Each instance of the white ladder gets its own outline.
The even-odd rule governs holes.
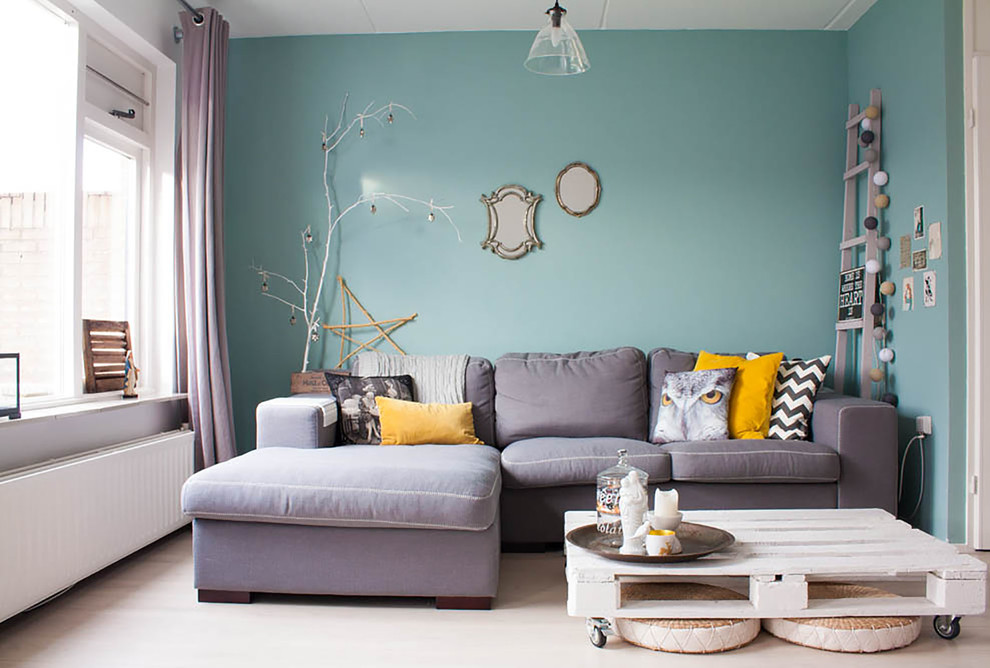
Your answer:
[[[877,243],[880,227],[870,230],[858,224],[857,187],[859,174],[867,173],[867,216],[877,217],[878,209],[875,200],[878,190],[872,177],[880,170],[881,155],[881,130],[882,110],[880,89],[871,89],[869,105],[879,110],[881,114],[870,122],[870,129],[874,134],[874,141],[867,147],[876,151],[877,160],[859,162],[859,125],[866,116],[856,104],[849,105],[846,124],[846,160],[844,176],[844,210],[842,242],[840,243],[841,271],[851,270],[855,250],[861,247],[865,249],[861,259],[863,263],[871,259],[879,259]],[[862,318],[836,323],[836,350],[834,360],[834,388],[841,393],[844,389],[850,333],[859,332],[859,387],[861,397],[871,398],[873,382],[869,374],[874,362],[874,343],[873,330],[879,318],[871,312],[876,299],[877,275],[864,271]]]

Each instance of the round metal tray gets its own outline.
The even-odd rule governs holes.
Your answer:
[[[675,532],[682,546],[682,552],[671,555],[657,556],[620,554],[619,548],[608,545],[606,541],[614,537],[600,534],[595,523],[571,530],[566,536],[566,540],[573,545],[610,559],[627,562],[653,564],[660,564],[690,561],[729,547],[736,541],[731,533],[717,528],[695,523],[682,522]]]

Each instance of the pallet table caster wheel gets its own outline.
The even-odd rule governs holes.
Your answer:
[[[611,625],[608,620],[601,618],[589,618],[587,621],[587,628],[590,640],[593,645],[598,648],[603,648],[606,644],[608,635],[612,635]]]
[[[960,625],[960,618],[945,615],[935,616],[933,620],[933,626],[935,631],[941,638],[950,640],[955,638],[959,635],[961,630]]]

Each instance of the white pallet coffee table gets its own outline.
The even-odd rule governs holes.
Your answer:
[[[660,565],[629,563],[608,559],[565,542],[569,616],[587,617],[589,634],[594,644],[603,647],[614,618],[752,618],[860,616],[935,616],[935,629],[941,637],[954,638],[959,632],[959,617],[985,613],[987,564],[877,509],[814,509],[806,510],[761,510],[685,511],[683,520],[722,528],[736,536],[735,544],[724,551],[693,561]],[[623,603],[621,592],[624,584],[681,581],[718,584],[748,591],[749,600],[700,601],[632,600]],[[923,581],[924,595],[863,599],[808,599],[808,581]],[[572,511],[565,514],[565,532],[596,521],[595,511]]]

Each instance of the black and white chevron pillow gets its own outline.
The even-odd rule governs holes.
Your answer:
[[[780,440],[807,440],[810,420],[812,414],[814,398],[825,377],[832,355],[827,355],[813,360],[782,360],[776,378],[772,404],[768,438]]]

